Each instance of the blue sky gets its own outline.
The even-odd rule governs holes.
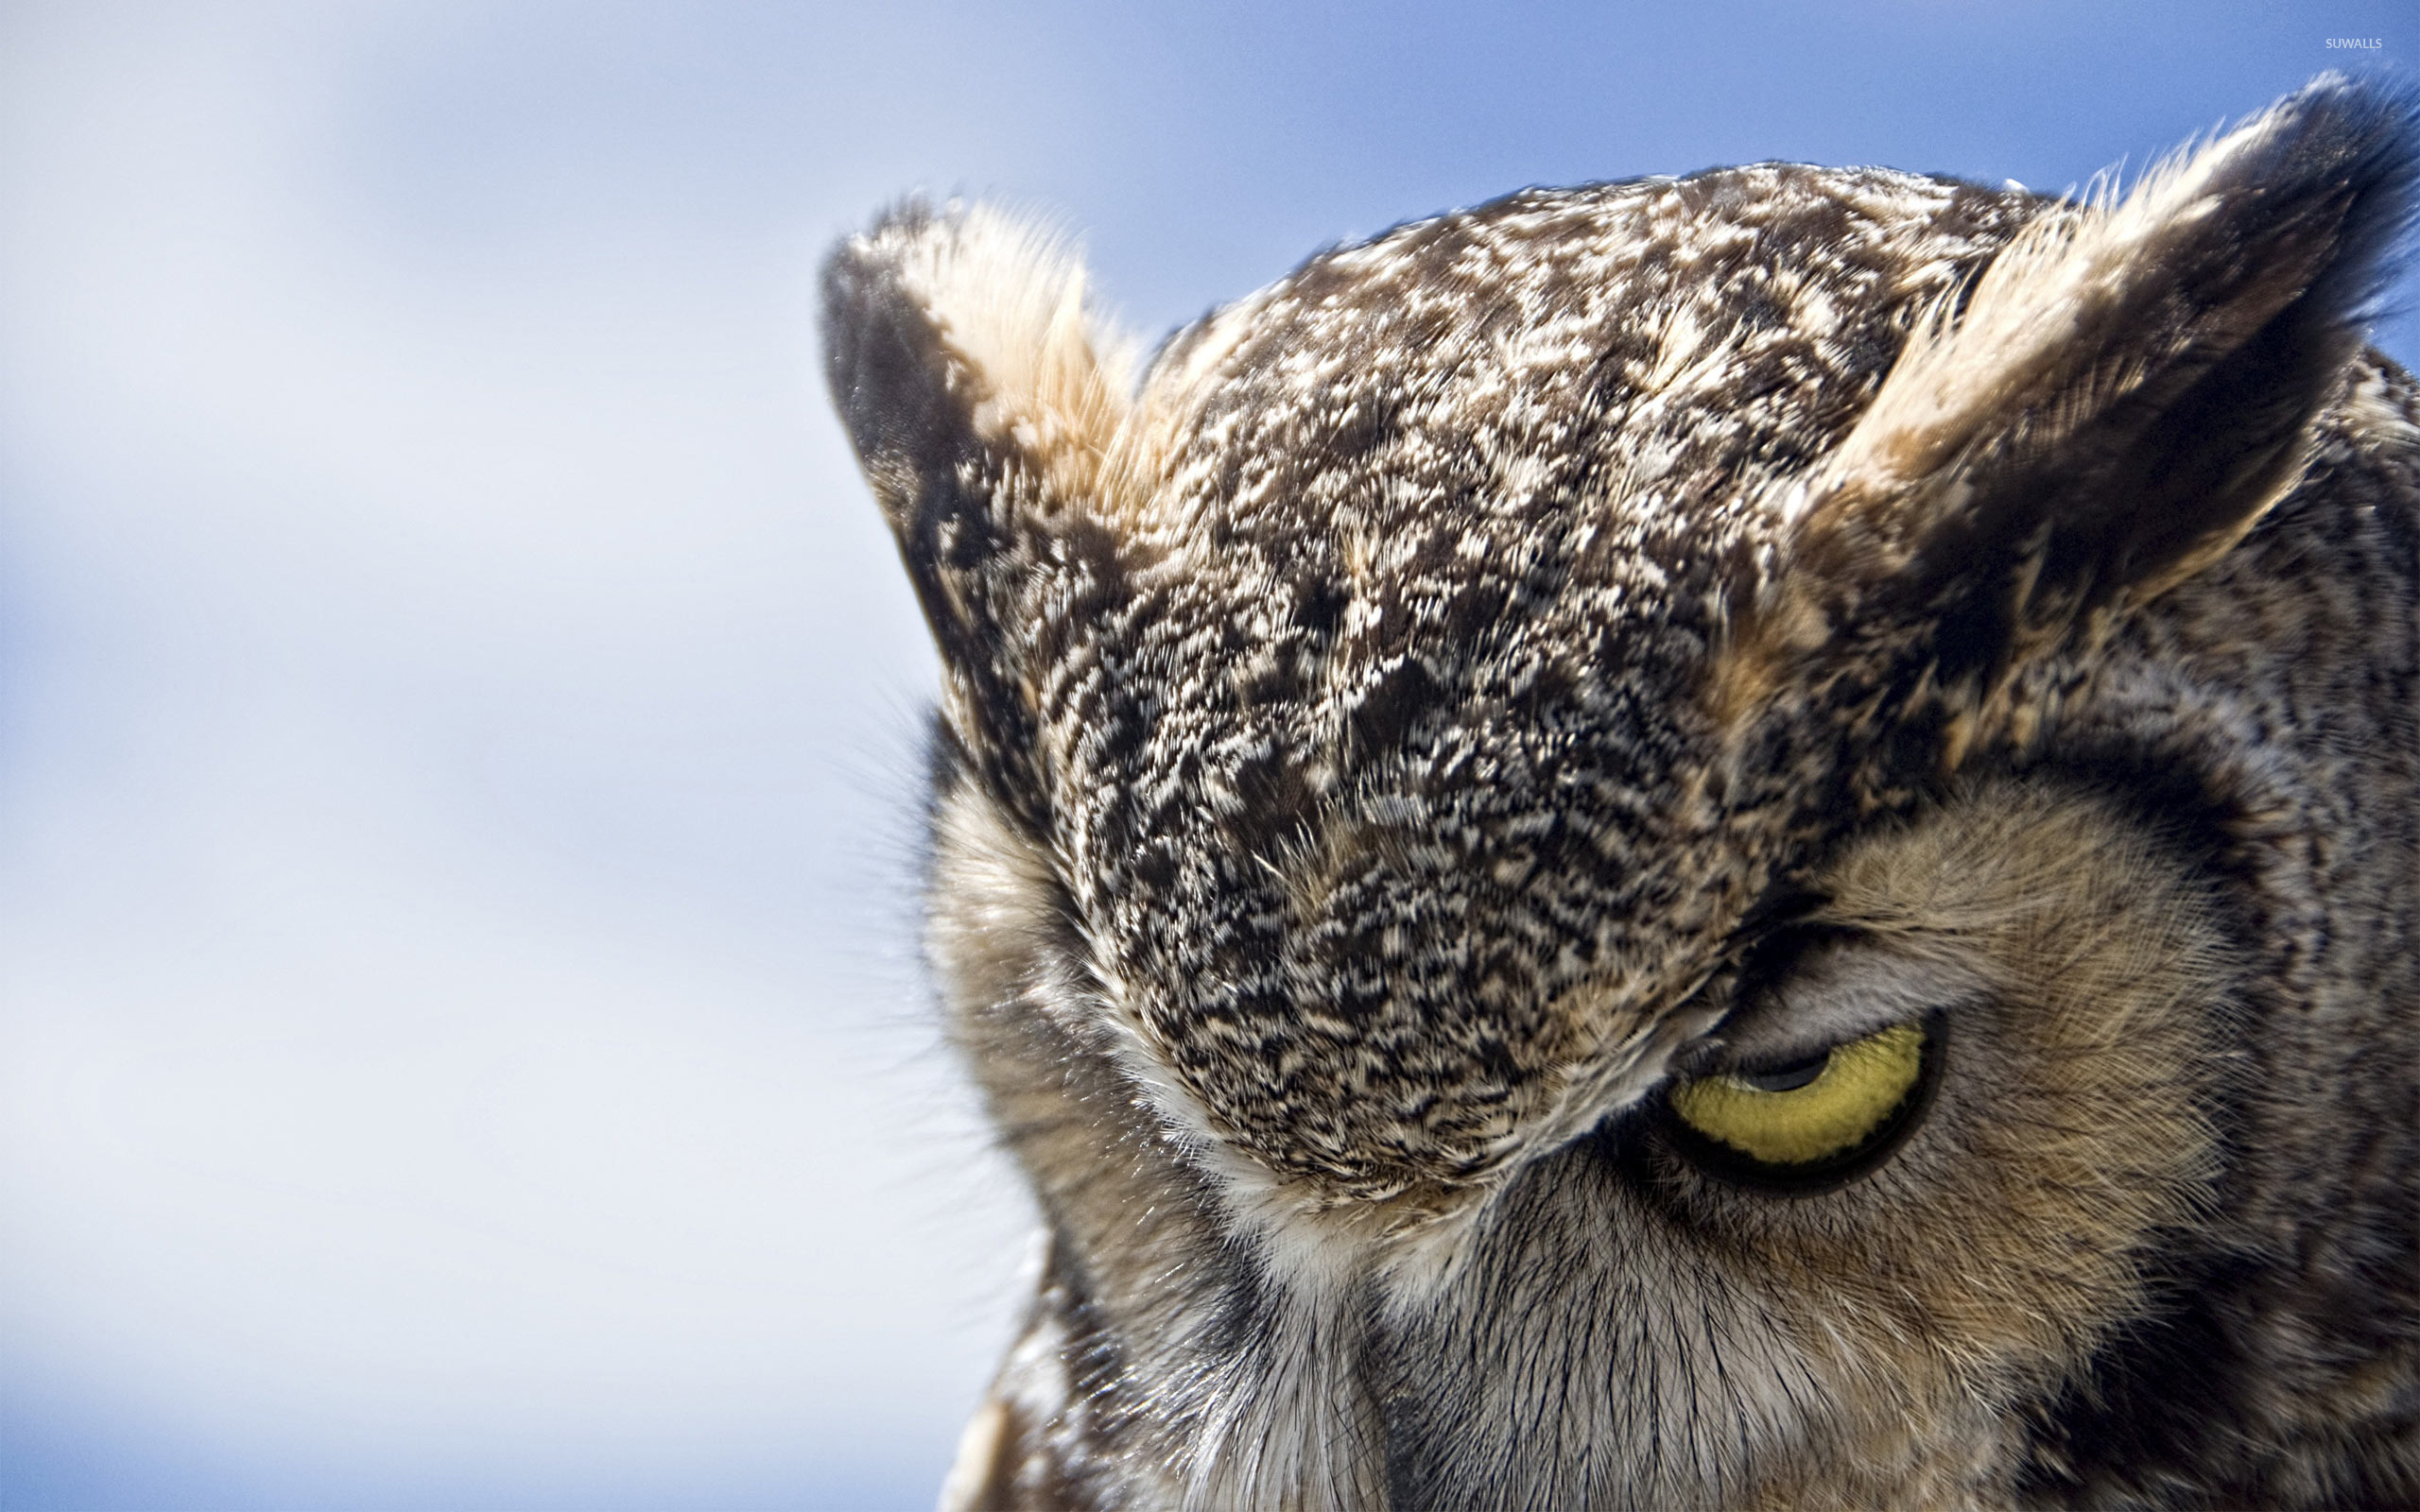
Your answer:
[[[2217,126],[2331,66],[2410,64],[2410,8],[2377,5],[1329,6],[320,4],[18,4],[0,9],[0,1506],[925,1505],[1007,1326],[1028,1219],[925,1020],[908,923],[917,718],[933,669],[912,605],[821,395],[812,348],[812,266],[824,245],[904,190],[982,193],[1041,210],[1082,233],[1108,300],[1150,335],[1245,292],[1327,243],[1518,187],[1770,159],[1886,163],[2058,189]],[[2390,352],[2420,356],[2420,323],[2384,328]]]

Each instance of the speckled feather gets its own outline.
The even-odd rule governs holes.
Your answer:
[[[1126,539],[1049,542],[1073,561],[1031,605],[1039,780],[1070,801],[1038,816],[1116,978],[1152,988],[1121,1004],[1230,1141],[1355,1198],[1479,1175],[1501,1160],[1562,1061],[1620,1037],[1638,1016],[1582,1022],[1559,996],[1631,954],[1663,958],[1673,936],[1715,943],[1761,885],[1736,854],[1709,851],[1724,875],[1674,874],[1669,863],[1718,820],[1711,807],[1656,801],[1706,743],[1696,687],[1726,607],[1775,527],[1760,500],[1840,438],[1882,378],[1914,313],[1949,289],[2033,211],[2030,198],[1890,173],[1762,167],[1700,178],[1521,196],[1333,255],[1177,341],[1148,401],[1185,418],[1143,521]]]
[[[1131,389],[1063,256],[987,211],[908,206],[837,253],[826,273],[833,385],[945,656],[933,949],[963,1040],[1057,1234],[1033,1332],[988,1412],[967,1497],[1028,1504],[2008,1503],[2018,1500],[2383,1502],[2420,1493],[2413,902],[2420,865],[2420,404],[2407,376],[2359,348],[2360,317],[2411,204],[2410,106],[2342,81],[2319,84],[2112,200],[2083,206],[1896,172],[1770,165],[1512,197],[1335,251],[1170,339]],[[1878,854],[1899,900],[1854,922],[1873,939],[1941,910],[1950,866],[1974,887],[1972,1057],[2066,1111],[2025,1146],[1969,1097],[1876,1178],[1786,1219],[1677,1181],[1663,1156],[1585,1157],[1750,1001],[1743,961]],[[1893,1241],[1844,1248],[1786,1226],[1828,1212]],[[1628,1392],[1570,1382],[1627,1360]]]

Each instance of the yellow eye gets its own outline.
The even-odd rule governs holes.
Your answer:
[[[1903,1023],[1790,1065],[1764,1071],[1725,1072],[1680,1084],[1668,1092],[1668,1108],[1702,1154],[1752,1177],[1789,1179],[1834,1175],[1877,1152],[1910,1124],[1927,1085],[1931,1038],[1924,1028]]]

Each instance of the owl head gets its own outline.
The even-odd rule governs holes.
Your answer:
[[[1892,172],[1768,165],[1514,196],[1330,252],[1140,356],[1094,318],[1080,266],[1047,234],[985,207],[905,205],[834,252],[824,276],[832,389],[942,652],[927,945],[952,1023],[1051,1235],[1032,1316],[970,1439],[959,1491],[972,1504],[1284,1506],[1795,1505],[2420,1495],[2412,956],[2420,818],[2420,402],[2360,337],[2413,197],[2413,108],[2383,89],[2326,78],[2115,193],[2066,201]]]

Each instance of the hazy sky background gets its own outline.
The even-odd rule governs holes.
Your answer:
[[[1152,335],[1265,282],[1323,244],[1518,187],[1774,158],[1891,164],[2057,189],[2237,116],[2330,66],[2409,62],[2409,4],[1462,6],[1379,5],[110,4],[0,2],[0,1506],[921,1506],[1005,1334],[1028,1221],[925,1017],[908,899],[920,711],[934,671],[911,601],[822,397],[813,352],[813,266],[824,245],[908,188],[994,194],[1081,230],[1109,300]],[[2420,355],[2420,324],[2398,318],[2382,344]]]

